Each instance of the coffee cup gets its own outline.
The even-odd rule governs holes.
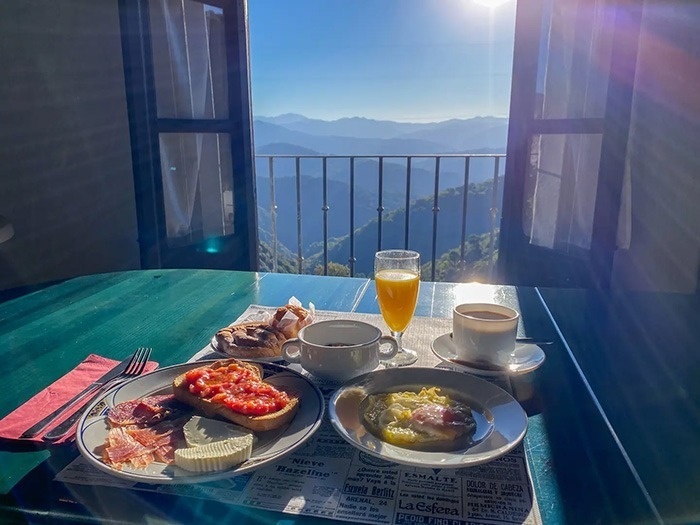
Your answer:
[[[466,303],[455,306],[453,310],[453,341],[457,360],[478,365],[501,367],[506,367],[512,362],[515,346],[519,314],[516,310],[502,305],[487,303]]]
[[[322,379],[337,381],[343,381],[373,370],[378,366],[381,360],[389,359],[397,354],[398,344],[393,337],[382,334],[380,329],[366,322],[351,320],[330,320],[316,322],[306,326],[300,330],[297,337],[285,341],[282,347],[282,357],[291,363],[299,363],[305,370]]]

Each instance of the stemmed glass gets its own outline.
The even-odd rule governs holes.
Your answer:
[[[407,366],[417,361],[417,352],[411,349],[404,348],[402,344],[402,337],[413,316],[416,306],[420,280],[420,256],[418,252],[407,250],[385,250],[375,253],[374,275],[378,302],[384,320],[397,341],[399,350],[393,358],[384,362],[385,366],[390,367]]]

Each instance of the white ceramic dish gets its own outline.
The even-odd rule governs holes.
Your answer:
[[[216,339],[216,337],[212,337],[210,344],[211,348],[217,353],[228,358],[235,357],[230,355],[222,349]],[[284,358],[280,354],[280,356],[265,357],[250,359],[247,360],[258,362],[269,362],[273,363],[280,362],[285,362]]]
[[[471,363],[467,363],[458,359],[455,346],[450,333],[440,336],[431,342],[431,351],[440,359],[451,364],[460,369],[473,374],[489,377],[489,376],[510,375],[519,375],[531,372],[538,368],[544,363],[545,357],[544,351],[538,346],[534,344],[530,344],[516,343],[514,354],[515,360],[509,365],[501,369],[493,369],[480,367],[478,364]]]
[[[159,369],[147,375],[135,378],[108,391],[93,402],[78,422],[76,442],[81,454],[95,467],[116,476],[138,482],[163,484],[174,483],[196,483],[231,477],[253,470],[277,460],[299,448],[319,428],[325,409],[325,402],[321,391],[308,379],[296,372],[279,365],[262,363],[265,379],[272,384],[289,385],[301,393],[301,403],[298,411],[289,426],[273,431],[256,433],[257,440],[250,459],[230,470],[208,473],[193,473],[172,465],[156,462],[143,469],[125,468],[119,471],[101,461],[100,449],[106,440],[108,432],[107,413],[109,408],[122,402],[150,395],[169,393],[174,378],[190,369],[208,364],[215,361],[199,361]]]
[[[329,403],[329,415],[332,425],[343,438],[357,448],[371,455],[390,461],[411,466],[441,468],[458,468],[471,466],[491,461],[509,452],[523,439],[527,428],[527,415],[515,399],[502,389],[485,380],[460,372],[436,368],[407,367],[386,369],[369,373],[349,381],[333,395]],[[395,391],[418,391],[425,386],[438,386],[444,394],[469,404],[477,424],[475,433],[469,446],[448,452],[423,452],[400,447],[384,442],[369,431],[361,420],[360,405],[367,395]]]

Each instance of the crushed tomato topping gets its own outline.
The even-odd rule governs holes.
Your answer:
[[[185,379],[189,392],[201,398],[216,403],[220,403],[234,411],[245,415],[256,416],[272,413],[282,409],[290,402],[287,393],[278,390],[273,386],[260,380],[251,370],[235,363],[214,369],[208,368],[201,368],[188,371],[185,375]]]

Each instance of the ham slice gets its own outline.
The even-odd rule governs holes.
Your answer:
[[[127,463],[137,468],[144,468],[155,460],[152,447],[145,446],[139,442],[130,435],[126,427],[118,427],[110,429],[107,439],[108,443],[103,452],[103,458],[106,463],[119,470]]]
[[[180,416],[184,409],[183,405],[173,397],[173,394],[163,395],[151,396],[135,400],[123,402],[110,409],[108,417],[111,426],[142,425],[151,425],[163,420],[170,419]]]
[[[419,407],[412,412],[411,418],[411,422],[414,429],[437,439],[453,440],[473,429],[472,420],[471,416],[463,409],[456,408],[452,406],[445,406],[437,404],[427,404]]]
[[[159,461],[170,465],[174,460],[174,450],[182,446],[185,440],[181,425],[182,421],[176,422],[165,421],[150,427],[141,427],[137,425],[114,427],[109,431],[106,445],[103,452],[103,460],[108,464],[120,470],[124,465],[128,464],[135,468],[144,468],[154,461]]]
[[[111,427],[103,450],[102,457],[104,462],[119,470],[128,465],[134,468],[143,469],[156,460],[168,464],[173,463],[175,449],[181,447],[185,440],[182,428],[184,420],[171,420],[184,414],[185,407],[171,395],[159,395],[123,402],[110,409],[107,417]]]
[[[185,438],[182,428],[184,421],[180,420],[176,422],[165,421],[156,425],[156,426],[144,428],[134,427],[126,427],[129,434],[137,441],[143,445],[152,449],[157,460],[167,464],[174,462],[174,449],[181,447]]]

